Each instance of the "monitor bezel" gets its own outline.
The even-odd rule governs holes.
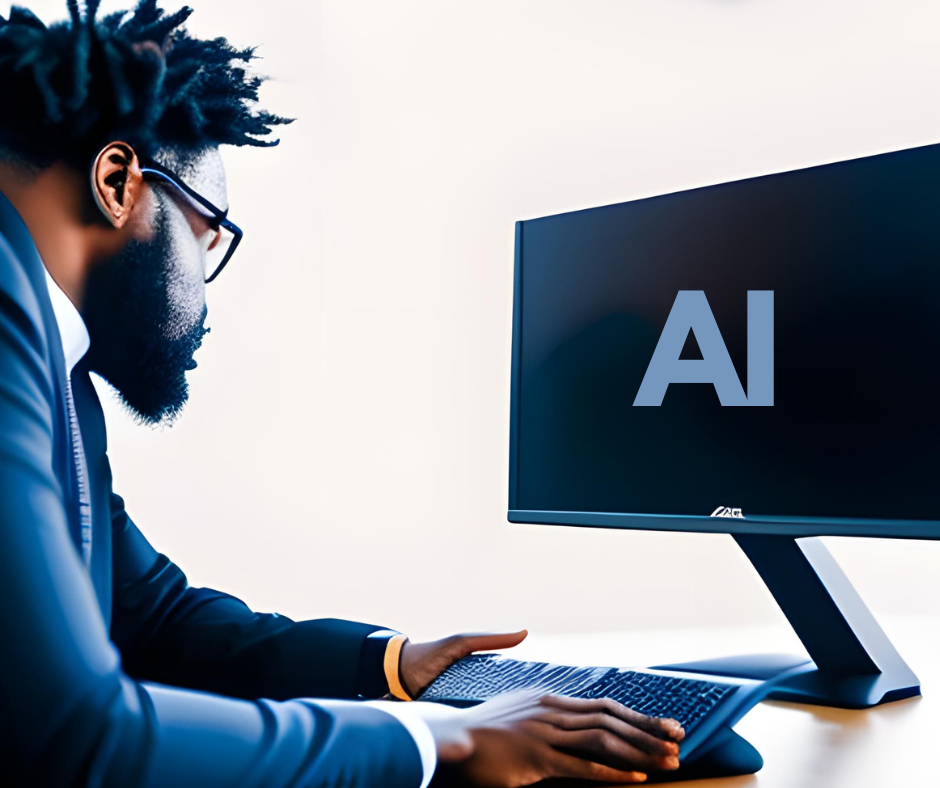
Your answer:
[[[940,521],[934,520],[797,517],[743,513],[743,517],[703,516],[660,514],[570,511],[525,510],[518,508],[519,423],[522,327],[523,229],[526,221],[516,221],[515,232],[511,366],[509,488],[508,520],[513,523],[644,530],[737,534],[764,534],[796,537],[831,536],[932,539],[940,539]],[[787,171],[810,169],[937,145],[918,146]],[[734,182],[750,181],[783,173],[770,173],[765,175],[740,179]],[[735,502],[723,502],[733,508]]]
[[[658,531],[675,531],[709,533],[774,535],[798,538],[821,536],[873,537],[908,539],[940,539],[940,521],[833,518],[807,518],[749,515],[739,518],[679,515],[521,510],[510,507],[507,519],[512,523]]]

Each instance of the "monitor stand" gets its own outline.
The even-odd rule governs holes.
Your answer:
[[[797,538],[773,535],[738,534],[732,535],[760,575],[811,657],[780,655],[751,655],[655,666],[660,669],[765,680],[769,683],[766,698],[852,709],[859,709],[920,695],[919,679],[905,663],[819,537]],[[760,755],[740,737],[723,734],[686,768],[680,768],[679,778],[684,778],[751,773],[761,767]]]

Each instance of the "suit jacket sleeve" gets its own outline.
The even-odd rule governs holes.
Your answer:
[[[381,627],[335,619],[324,619],[296,622],[277,614],[255,613],[235,597],[210,589],[189,587],[184,573],[164,555],[157,553],[130,518],[119,495],[112,494],[113,563],[114,567],[112,638],[121,650],[127,672],[139,678],[250,699],[260,697],[283,699],[305,696],[355,699],[359,694],[359,677],[366,671],[382,673],[381,655],[368,655],[371,664],[364,664],[363,644],[367,635]]]
[[[123,672],[117,650],[110,641],[89,578],[70,537],[62,490],[52,468],[54,391],[43,329],[12,294],[11,280],[19,275],[10,250],[0,236],[0,540],[0,768],[5,786],[87,785],[130,788],[221,788],[331,786],[419,786],[422,775],[418,750],[404,727],[385,712],[342,701],[249,701],[142,683]]]

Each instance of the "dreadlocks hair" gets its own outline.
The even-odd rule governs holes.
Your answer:
[[[99,149],[112,140],[121,139],[133,145],[141,155],[152,156],[166,148],[185,158],[217,145],[274,146],[279,141],[264,139],[274,127],[292,121],[255,108],[262,77],[247,72],[246,65],[256,57],[254,48],[235,49],[223,38],[202,40],[192,37],[182,25],[193,11],[188,6],[169,15],[157,6],[157,0],[140,0],[134,11],[121,11],[96,19],[100,0],[86,0],[82,14],[77,0],[67,0],[69,19],[46,27],[29,9],[13,6],[8,20],[0,16],[0,101],[4,107],[0,124],[0,158],[13,158],[41,168],[61,160],[80,167],[88,166]]]

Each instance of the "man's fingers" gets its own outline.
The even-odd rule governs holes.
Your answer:
[[[666,755],[648,753],[610,731],[602,728],[574,729],[562,729],[541,721],[530,721],[519,726],[553,747],[571,751],[581,757],[588,756],[593,760],[615,768],[628,770],[659,771],[676,769],[679,765],[678,752]]]
[[[583,714],[552,709],[546,709],[536,718],[560,729],[570,731],[595,729],[608,731],[622,740],[629,742],[644,752],[656,757],[670,757],[679,755],[679,744],[674,741],[661,739],[612,715],[600,712],[594,712]]]
[[[552,777],[624,784],[645,782],[648,777],[645,773],[633,770],[622,770],[618,769],[557,751],[553,751],[549,758],[550,762],[548,766]]]
[[[609,698],[581,699],[552,695],[542,698],[542,705],[579,713],[605,713],[615,717],[658,738],[681,742],[685,734],[680,724],[674,719],[653,718],[633,710]]]
[[[523,641],[527,635],[527,629],[509,633],[473,633],[454,636],[451,640],[456,644],[462,656],[466,656],[479,651],[486,651],[510,648],[517,645]]]

